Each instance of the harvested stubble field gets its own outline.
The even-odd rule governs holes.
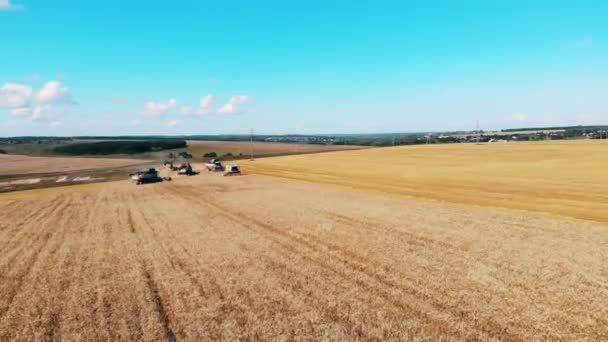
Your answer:
[[[246,164],[246,168],[255,173],[344,186],[393,194],[420,197],[471,205],[492,206],[541,212],[557,215],[604,222],[608,222],[608,140],[580,140],[576,141],[556,141],[520,143],[468,144],[421,145],[299,156],[290,156],[262,159]]]
[[[142,159],[123,159],[101,158],[67,157],[39,157],[20,155],[4,155],[0,154],[0,176],[48,173],[68,172],[86,170],[114,168],[125,166],[142,164]]]
[[[85,159],[109,159],[113,160],[126,159],[151,159],[157,161],[167,159],[167,154],[172,153],[177,154],[184,151],[193,155],[193,160],[199,162],[203,160],[203,154],[209,152],[215,152],[220,156],[230,153],[236,158],[249,158],[253,144],[254,156],[274,156],[325,152],[351,150],[368,149],[368,146],[345,145],[330,145],[295,143],[263,142],[256,141],[251,144],[249,141],[219,141],[197,140],[187,140],[187,147],[175,149],[133,154],[115,154],[94,156],[89,154]],[[64,155],[60,155],[55,152],[54,148],[71,144],[101,142],[102,141],[115,141],[113,140],[88,140],[76,139],[68,142],[58,143],[54,142],[46,143],[0,144],[0,149],[4,150],[13,155],[24,155],[40,157],[59,157],[64,158]]]
[[[366,146],[344,145],[331,145],[292,143],[266,142],[253,142],[253,144],[247,141],[211,141],[187,140],[187,148],[148,153],[141,156],[146,157],[155,157],[158,159],[166,159],[166,155],[170,152],[177,153],[185,151],[193,155],[194,161],[202,161],[204,153],[211,152],[216,152],[219,157],[229,153],[236,159],[249,158],[251,154],[251,147],[253,147],[254,156],[261,157],[302,154],[319,153],[337,151],[366,149],[371,148]]]
[[[173,182],[136,186],[125,181],[0,194],[0,340],[85,340],[90,341],[155,340],[406,340],[414,337],[451,340],[608,340],[608,227],[603,224],[487,208],[458,206],[367,193],[265,176],[222,177],[216,174],[203,173],[194,177],[176,178]]]

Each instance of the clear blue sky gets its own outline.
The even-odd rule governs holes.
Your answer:
[[[528,126],[608,123],[608,1],[489,1],[152,1],[0,0],[0,135],[198,134],[247,133],[251,128],[260,133],[350,133],[474,129],[477,119],[484,129]]]

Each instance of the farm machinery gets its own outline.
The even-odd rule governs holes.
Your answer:
[[[213,172],[224,171],[225,169],[226,168],[222,165],[220,160],[218,159],[213,159],[204,165],[208,171],[215,171]]]
[[[164,166],[168,168],[172,171],[177,171],[178,175],[187,175],[189,176],[198,174],[199,172],[193,170],[193,169],[190,163],[183,163],[178,166],[174,165],[173,161],[169,161],[165,160],[163,163]]]
[[[163,163],[163,165],[173,171],[178,171],[179,169],[179,167],[175,166],[174,165],[173,161],[169,161],[165,160]]]
[[[225,167],[224,176],[237,176],[241,175],[241,172],[238,166],[239,165],[232,164],[230,165],[228,165]]]
[[[198,174],[199,172],[193,170],[191,165],[188,162],[187,164],[183,164],[179,166],[178,170],[178,174],[181,175],[185,175],[190,176]]]
[[[168,177],[162,178],[158,176],[158,172],[155,168],[151,168],[147,170],[140,171],[130,174],[131,179],[138,185],[143,184],[161,182],[164,180],[172,180]]]

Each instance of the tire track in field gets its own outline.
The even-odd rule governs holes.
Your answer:
[[[128,207],[131,203],[132,198],[125,198],[125,204],[119,207],[118,210],[121,225],[125,225],[130,231],[132,236],[127,237],[127,240],[132,240],[135,242],[136,248],[139,252],[141,249],[140,241],[136,233],[135,223],[131,214],[131,209]],[[128,330],[132,331],[129,337],[130,340],[142,340],[144,335],[144,331],[141,324],[142,317],[140,308],[135,300],[132,300],[127,310],[129,313],[131,318],[133,318],[130,322],[133,326]],[[123,241],[125,249],[130,247],[127,241]]]
[[[164,336],[167,341],[174,342],[178,340],[173,330],[172,325],[167,313],[165,306],[161,297],[157,283],[154,280],[151,274],[150,268],[148,266],[142,265],[142,273],[149,291],[152,297],[152,301],[154,305],[156,311],[159,315],[160,322],[161,326]]]
[[[261,234],[285,250],[284,255],[288,258],[293,258],[293,255],[297,255],[311,264],[352,284],[368,293],[374,293],[384,299],[386,303],[405,311],[415,312],[424,318],[428,318],[425,312],[417,309],[409,304],[399,302],[395,303],[394,299],[389,294],[379,293],[377,288],[358,279],[354,279],[349,275],[340,269],[329,266],[324,261],[330,260],[333,255],[324,253],[317,247],[297,237],[291,236],[287,233],[280,231],[276,235],[287,239],[288,243],[275,236],[264,233],[265,229],[269,227],[273,232],[277,232],[277,228],[265,224],[251,218],[244,219],[240,218],[228,209],[224,208],[198,198],[199,202],[212,208],[221,216],[246,229]],[[321,314],[335,322],[336,313],[331,309],[324,307],[320,307],[311,302],[311,307],[322,310]],[[299,250],[297,246],[304,246],[315,253],[325,255],[320,258],[311,257],[309,253]],[[361,331],[350,331],[356,334],[351,337],[360,337],[366,334]],[[346,329],[350,328],[349,322],[342,320],[338,320],[340,323],[347,324]],[[341,266],[351,266],[347,261]],[[191,200],[196,200],[196,197],[192,197]],[[288,242],[296,242],[294,245]],[[332,278],[328,278],[324,281],[327,281]],[[261,232],[259,228],[263,228]]]
[[[506,282],[511,278],[529,279],[529,283],[534,283],[533,278],[530,274],[504,263],[496,262],[489,262],[490,266],[500,271],[496,273],[503,275],[501,277]],[[511,328],[516,330],[527,331],[534,330],[535,333],[542,334],[543,331],[536,326],[532,327],[527,322],[517,321],[509,323],[508,327],[490,321],[477,318],[478,324],[494,326],[494,329],[504,329]],[[438,242],[437,247],[441,249],[443,253],[447,253],[451,260],[464,258],[462,254],[458,254],[457,251],[465,251],[454,245],[441,242],[424,237],[421,237],[422,243],[419,244],[424,247],[424,243],[429,243]],[[347,224],[352,224],[358,227],[374,227],[374,222],[355,218],[329,212],[326,212],[327,215]],[[445,298],[453,297],[457,294],[446,292],[447,287],[442,287],[432,283],[425,283],[424,287],[428,289],[430,288],[434,293],[438,293]],[[499,296],[504,302],[508,303],[512,302],[510,307],[513,308],[517,305],[517,301],[513,302],[513,295],[497,292],[493,296]],[[470,321],[474,313],[457,308],[458,303],[449,306],[449,310],[459,312]],[[545,296],[528,286],[524,289],[526,292],[526,297],[533,298],[539,298]],[[417,239],[419,236],[406,232],[402,232],[407,236]],[[477,292],[484,293],[484,288],[480,287]],[[480,262],[487,263],[489,261],[477,259]],[[388,232],[399,231],[388,228]],[[505,334],[501,330],[499,334]],[[555,276],[559,279],[562,276]],[[548,280],[553,284],[553,280]],[[376,232],[382,232],[381,229]],[[589,286],[590,289],[595,286]],[[510,313],[502,313],[507,315]]]
[[[125,323],[130,327],[128,340],[146,340],[159,338],[157,336],[150,337],[146,334],[154,331],[144,329],[143,324],[146,319],[144,310],[149,309],[157,319],[157,324],[162,325],[160,315],[157,306],[152,302],[153,295],[145,275],[144,269],[149,269],[148,275],[153,278],[152,268],[148,267],[146,263],[154,259],[149,256],[144,256],[145,247],[142,237],[144,233],[143,225],[138,223],[133,214],[141,214],[143,216],[137,203],[138,199],[134,198],[133,193],[129,192],[121,192],[115,196],[121,198],[120,205],[116,207],[118,224],[114,228],[120,227],[125,229],[128,233],[124,234],[120,230],[114,231],[124,237],[121,240],[123,250],[129,250],[133,252],[131,259],[125,261],[134,266],[128,268],[134,271],[136,279],[129,281],[133,286],[127,287],[127,291],[132,291],[137,300],[131,298],[129,305],[124,309],[132,319]],[[167,332],[161,331],[160,332],[164,337]]]
[[[331,303],[335,300],[331,296],[327,297],[319,297],[316,301],[310,294],[308,288],[326,288],[331,285],[339,292],[345,292],[349,291],[349,286],[340,282],[340,279],[345,280],[352,285],[352,279],[344,274],[332,273],[328,273],[325,267],[319,267],[328,277],[313,273],[316,276],[312,276],[294,266],[290,266],[287,262],[283,262],[266,255],[261,255],[260,258],[273,268],[281,271],[272,273],[278,278],[278,283],[283,287],[289,289],[291,293],[297,294],[308,306],[319,310],[321,315],[329,322],[337,323],[345,328],[348,335],[359,340],[363,340],[367,341],[378,340],[379,337],[369,332],[364,330],[348,315],[341,315],[338,306],[341,304]],[[293,263],[293,256],[286,248],[274,252]],[[373,310],[368,301],[359,296],[350,298],[366,304],[369,310]],[[299,257],[315,266],[320,264],[312,257]],[[399,310],[415,311],[415,308],[411,307],[399,306]],[[360,286],[365,289],[370,293],[376,292],[373,288],[367,288],[364,284]],[[305,279],[306,283],[304,286],[301,281],[294,282],[294,279]],[[379,296],[384,303],[387,300],[387,296]],[[324,291],[321,295],[327,294]],[[337,276],[339,277],[331,277],[331,275]]]
[[[182,243],[182,239],[175,233],[175,229],[167,223],[175,219],[169,216],[167,211],[151,206],[150,210],[154,213],[149,218],[155,218],[154,223],[161,225],[170,236],[169,240],[177,246],[178,252],[170,244],[168,246],[170,257],[175,258],[175,264],[179,266],[180,271],[184,271],[191,281],[193,285],[199,289],[199,294],[205,296],[205,285],[201,283],[200,278],[193,274],[202,275],[204,280],[209,281],[211,289],[210,294],[217,296],[219,300],[222,304],[215,310],[219,313],[211,318],[218,326],[222,324],[229,315],[236,315],[235,319],[241,330],[246,331],[245,324],[247,320],[242,317],[246,316],[241,305],[235,305],[230,302],[226,302],[224,292],[216,280],[217,274],[202,265],[199,257],[193,254],[191,250]],[[259,309],[255,305],[250,292],[246,287],[240,287],[236,291],[238,297],[244,301],[245,305],[249,308],[247,312],[252,312]],[[173,189],[163,191],[158,193],[164,198],[171,195],[172,199],[184,201],[184,196],[175,193]],[[222,329],[214,329],[209,332],[211,338],[217,340],[225,339]],[[205,219],[211,212],[206,211],[207,216],[202,215],[201,211],[197,210],[192,213]],[[287,308],[290,304],[281,296],[281,307]],[[186,259],[180,256],[183,254],[186,255]],[[234,222],[229,219],[228,222]],[[206,297],[211,298],[208,294]],[[184,262],[187,258],[188,262]]]
[[[134,265],[128,268],[134,270],[136,278],[129,280],[120,278],[114,280],[114,274],[98,266],[94,277],[99,282],[116,286],[125,286],[124,290],[129,293],[133,292],[129,298],[117,298],[121,300],[130,300],[129,305],[123,306],[131,319],[120,321],[130,328],[127,332],[129,340],[156,340],[162,335],[163,339],[170,340],[171,336],[175,336],[165,303],[162,298],[159,286],[156,282],[152,266],[148,263],[154,262],[155,257],[145,255],[146,248],[143,241],[144,226],[151,230],[146,224],[137,223],[136,217],[140,222],[144,220],[144,215],[137,203],[138,199],[134,198],[132,193],[119,192],[110,194],[116,199],[120,198],[122,205],[116,206],[116,200],[111,201],[107,198],[95,198],[103,210],[114,208],[118,214],[110,220],[105,218],[95,223],[93,234],[98,235],[103,234],[105,243],[101,246],[103,253],[95,259],[94,264],[104,264],[108,261],[113,259],[109,250],[115,242],[116,233],[123,249],[133,251],[134,258],[126,261]],[[112,302],[109,297],[114,295],[113,291],[108,291],[105,285],[98,288],[99,293],[95,296],[93,305],[97,308],[94,312],[96,316],[95,320],[103,323],[97,332],[100,340],[119,340],[128,338],[115,329],[112,315],[117,314],[112,308],[116,303]],[[149,321],[148,312],[153,318],[153,325],[146,325],[146,329],[141,325]],[[127,230],[127,236],[115,228],[122,227]],[[155,244],[160,243],[155,236],[153,240]],[[99,220],[99,216],[93,219]]]
[[[42,203],[37,204],[32,210],[33,214],[24,214],[20,215],[21,219],[20,221],[11,223],[15,228],[10,232],[17,232],[9,239],[4,239],[4,244],[3,248],[0,248],[0,255],[6,254],[13,250],[17,249],[17,253],[25,248],[31,249],[30,248],[35,239],[29,238],[25,238],[28,234],[33,237],[39,234],[39,230],[45,230],[46,226],[38,223],[57,212],[58,208],[62,206],[65,208],[67,204],[65,200],[65,196],[58,196],[53,198],[50,204],[46,205]],[[28,246],[23,244],[29,242]],[[7,235],[11,234],[7,231]],[[40,226],[44,229],[39,229]]]
[[[62,201],[66,203],[65,208],[57,210],[42,223],[49,226],[53,233],[45,234],[45,239],[19,275],[9,294],[9,304],[4,312],[0,312],[0,325],[6,325],[11,326],[13,321],[21,322],[25,316],[31,321],[27,327],[35,336],[39,331],[47,339],[55,335],[58,319],[54,306],[48,304],[57,298],[51,292],[60,287],[62,291],[66,280],[62,279],[56,286],[48,286],[58,274],[48,271],[49,267],[44,267],[59,261],[59,254],[66,241],[68,230],[66,226],[56,226],[55,223],[67,221],[76,212],[69,207],[70,202],[68,196],[62,196]],[[24,291],[36,293],[40,300],[33,300],[29,297],[19,296]],[[4,336],[0,336],[0,340],[8,338],[9,334],[14,332],[9,329],[0,328],[0,331],[4,332]],[[15,304],[20,308],[13,311],[9,310]],[[26,282],[30,276],[34,278]],[[40,295],[46,293],[45,297]]]
[[[2,296],[5,300],[4,305],[0,306],[0,320],[6,315],[18,293],[22,290],[22,286],[26,278],[32,272],[34,267],[40,260],[45,248],[49,249],[47,253],[51,258],[57,252],[62,242],[56,239],[54,244],[49,247],[49,241],[61,232],[55,229],[56,227],[50,223],[57,218],[57,215],[62,215],[63,211],[69,206],[69,201],[64,197],[59,197],[55,199],[56,202],[53,208],[43,221],[38,225],[44,228],[38,233],[36,238],[23,248],[15,251],[14,255],[8,257],[7,262],[0,270],[4,276],[0,285],[9,286],[7,289],[2,289]],[[18,265],[10,266],[23,249],[33,249],[33,252],[25,259],[23,268],[18,269],[14,269],[15,274],[10,275],[10,268]],[[66,234],[64,230],[62,236]]]
[[[232,304],[227,302],[229,294],[224,295],[224,291],[217,281],[217,272],[212,271],[201,263],[200,257],[196,256],[191,249],[187,247],[182,241],[183,239],[175,233],[174,227],[170,226],[167,222],[175,221],[174,217],[169,216],[168,212],[161,207],[152,211],[156,219],[154,222],[163,227],[170,236],[169,240],[176,245],[178,252],[169,245],[168,246],[171,257],[175,258],[175,262],[181,271],[185,272],[192,284],[199,290],[199,294],[208,299],[215,296],[222,304],[214,310],[218,313],[211,318],[219,327],[229,315],[239,313],[235,318],[239,326],[242,330],[246,330],[244,326],[246,319],[242,319],[245,315],[241,306]],[[249,308],[249,310],[257,310],[247,288],[240,287],[237,291],[239,298],[243,300]],[[169,187],[165,189],[160,188],[155,190],[164,198],[171,196],[172,200],[177,200],[184,201],[184,195],[175,193],[175,189]],[[213,329],[210,333],[210,338],[217,340],[224,339],[223,329]],[[203,215],[199,209],[191,213],[203,219],[215,212],[206,212],[207,216]],[[290,305],[282,298],[283,308]],[[201,278],[206,280],[209,284],[202,284]],[[185,254],[186,258],[181,257]]]
[[[155,242],[160,248],[173,269],[180,274],[180,277],[188,280],[193,289],[199,296],[208,300],[216,295],[220,302],[224,300],[224,294],[222,289],[215,279],[215,274],[201,264],[199,260],[193,255],[191,251],[182,244],[179,237],[174,232],[174,228],[167,223],[171,221],[171,218],[166,216],[163,210],[157,210],[153,205],[149,205],[144,208],[140,207],[135,211],[140,214],[145,227],[151,232]],[[222,339],[222,331],[217,329],[208,333],[216,339]],[[170,324],[178,324],[177,319],[171,319],[167,314],[167,322]],[[205,284],[195,274],[202,274],[202,278],[209,281],[209,285]],[[187,255],[189,261],[184,261],[183,255]],[[195,263],[197,267],[192,267],[191,262]],[[164,233],[169,236],[161,236]]]
[[[329,217],[334,219],[347,225],[354,225],[374,233],[393,232],[399,235],[405,235],[406,238],[400,237],[399,241],[417,246],[423,248],[427,248],[426,243],[433,245],[435,245],[443,251],[449,254],[453,258],[457,258],[461,259],[463,255],[456,253],[467,251],[465,249],[455,245],[408,232],[390,228],[380,229],[374,227],[378,227],[373,221],[360,219],[347,216],[326,211],[325,214]],[[498,263],[493,263],[492,265],[497,268],[517,275],[525,278],[530,275],[512,267],[506,264]],[[416,241],[410,244],[410,240],[414,240]]]
[[[295,235],[301,237],[305,240],[313,243],[306,246],[312,248],[316,245],[322,246],[331,252],[329,256],[336,257],[344,263],[349,265],[371,278],[375,278],[377,282],[381,283],[389,288],[397,288],[417,299],[422,298],[426,304],[434,308],[425,310],[424,313],[435,312],[434,317],[438,313],[448,313],[463,324],[471,324],[467,322],[475,322],[475,329],[485,334],[505,336],[512,336],[517,340],[516,332],[511,335],[505,329],[512,328],[519,328],[524,331],[531,328],[521,322],[511,323],[507,326],[488,320],[479,320],[475,313],[464,309],[458,303],[450,305],[449,303],[438,300],[438,294],[444,298],[449,298],[454,296],[441,287],[434,284],[425,284],[421,286],[416,279],[408,279],[405,274],[390,273],[390,269],[379,267],[369,260],[339,246],[321,239],[316,234],[290,231]],[[451,244],[445,243],[405,232],[407,236],[411,235],[413,239],[418,239],[423,242],[416,243],[422,247],[426,243],[433,243],[445,253],[446,249],[452,257],[461,258],[460,254],[454,253],[461,249]],[[231,212],[231,213],[241,217],[243,223],[252,222],[269,230],[278,229],[241,212]],[[357,228],[365,227],[372,224],[363,220],[351,219],[343,215],[336,214],[338,218],[349,223],[354,223]],[[428,289],[434,290],[434,295],[429,294]],[[286,237],[290,233],[282,232]],[[426,289],[427,291],[420,291],[421,287]],[[402,284],[405,280],[410,284]],[[230,212],[227,208],[221,209]],[[391,280],[396,278],[400,280]]]
[[[153,267],[148,263],[153,262],[154,258],[146,258],[140,254],[140,272],[144,280],[147,292],[150,295],[154,310],[157,314],[164,338],[170,341],[176,341],[177,337],[174,326],[174,320],[172,320],[167,309],[167,304],[163,299],[159,286],[152,271]],[[179,266],[174,262],[173,258],[175,254],[173,250],[169,252],[158,232],[154,229],[154,225],[147,216],[147,212],[139,205],[137,200],[131,196],[129,199],[130,206],[127,210],[127,225],[130,232],[137,231],[135,235],[137,239],[137,249],[141,251],[143,242],[141,234],[143,233],[141,226],[136,229],[136,225],[132,215],[133,213],[137,213],[143,225],[152,235],[155,245],[159,246],[165,256],[165,260],[168,260],[173,270],[178,270]]]
[[[77,230],[77,224],[81,219],[77,219],[78,215],[82,216],[83,211],[70,205],[69,210],[65,210],[57,222],[55,227],[61,227],[64,233],[60,239],[62,244],[59,250],[63,250],[66,242],[70,241],[70,246],[64,249],[67,249],[58,270],[52,274],[58,282],[54,288],[57,294],[53,296],[53,300],[46,308],[50,311],[48,323],[45,329],[45,335],[50,340],[55,340],[57,333],[60,329],[60,318],[66,307],[67,294],[74,281],[73,274],[80,274],[84,266],[83,259],[80,255],[82,247],[81,241],[75,243],[70,239],[65,239],[69,232]],[[82,234],[78,237],[82,240]]]
[[[43,202],[32,200],[23,200],[14,202],[20,204],[13,209],[8,208],[7,212],[9,219],[14,219],[17,221],[12,221],[16,229],[25,224],[31,222],[32,219],[38,217],[38,218],[43,216],[45,212],[49,212],[53,210],[52,205],[48,206]],[[62,195],[57,195],[50,199],[51,203],[59,197]]]
[[[266,233],[261,234],[282,247],[293,255],[299,255],[316,262],[318,266],[325,267],[326,265],[308,257],[308,253],[303,253],[297,250],[295,246],[284,242],[273,235],[279,235],[280,237],[287,238],[288,241],[293,240],[302,244],[315,252],[319,253],[321,251],[311,244],[296,237],[292,236],[288,233],[281,231],[276,228],[260,222],[251,218],[243,218],[237,214],[226,208],[220,206],[207,200],[204,195],[201,199],[201,197],[190,195],[185,195],[184,191],[175,193],[190,197],[190,201],[195,201],[210,208],[219,215],[240,226],[258,233],[260,233],[259,229],[252,229],[251,227],[263,228],[266,232],[269,230],[275,234],[269,235]]]
[[[0,201],[0,209],[4,216],[5,220],[0,223],[0,233],[5,233],[5,230],[7,230],[14,225],[13,219],[16,214],[24,210],[24,207],[16,200],[10,200],[6,201]]]
[[[92,232],[98,236],[98,240],[102,247],[102,251],[97,256],[97,260],[93,263],[96,265],[95,280],[99,282],[112,278],[112,272],[107,270],[105,266],[108,260],[112,260],[110,253],[114,243],[112,233],[114,220],[110,221],[105,217],[98,217],[88,224],[93,226]],[[96,319],[100,324],[100,330],[103,329],[106,335],[103,338],[112,341],[118,340],[116,329],[112,328],[112,303],[108,297],[113,294],[108,292],[105,286],[101,286],[96,289],[95,304],[95,309]],[[108,211],[112,209],[110,205],[109,199],[105,192],[102,191],[97,195],[92,212],[102,212],[102,210]]]
[[[308,260],[315,263],[318,267],[324,268],[350,282],[354,285],[372,293],[382,289],[386,301],[391,305],[398,306],[402,309],[409,309],[433,324],[445,327],[446,323],[444,318],[438,319],[448,313],[461,324],[469,325],[472,331],[467,332],[467,336],[462,336],[462,330],[454,324],[448,326],[449,330],[463,338],[477,338],[481,335],[498,335],[515,340],[519,338],[515,335],[509,335],[505,327],[491,321],[483,322],[484,327],[470,326],[474,319],[468,320],[468,313],[461,310],[455,312],[443,302],[438,301],[430,295],[422,292],[412,285],[397,284],[385,275],[379,273],[375,270],[381,269],[369,261],[352,252],[346,251],[330,243],[324,242],[317,238],[310,242],[304,234],[293,231],[289,233],[281,229],[260,221],[252,217],[220,205],[211,200],[203,193],[198,196],[192,195],[185,191],[178,191],[177,193],[187,197],[191,200],[215,209],[219,216],[223,216],[250,230],[256,230],[289,251],[290,253],[299,255]],[[425,306],[425,310],[416,309],[412,306],[402,301],[397,301],[391,295],[392,290],[397,290],[403,293],[407,293],[414,301]],[[323,262],[337,257],[341,268],[346,268],[351,272],[366,280],[352,279],[340,269],[331,266]],[[298,248],[304,248],[325,256],[319,260],[309,257],[310,253],[298,251]],[[282,242],[277,236],[292,242],[295,246]]]
[[[200,282],[198,278],[193,275],[193,273],[198,272],[202,273],[210,282],[210,284],[213,289],[212,293],[216,293],[221,301],[224,299],[224,294],[222,289],[219,284],[215,281],[214,273],[209,269],[201,264],[199,258],[195,257],[191,250],[189,249],[181,242],[179,237],[175,234],[174,230],[167,222],[171,222],[171,217],[168,216],[165,211],[159,210],[155,210],[154,212],[158,219],[157,222],[163,226],[165,231],[169,233],[171,238],[170,240],[178,245],[180,251],[186,255],[189,261],[193,261],[196,265],[196,269],[192,269],[188,263],[184,263],[177,253],[169,245],[170,251],[172,256],[178,257],[177,262],[181,270],[189,277],[193,284],[199,288],[200,292],[199,294],[208,298],[204,289],[204,285]],[[183,196],[174,196],[177,198],[183,198]]]
[[[379,228],[377,224],[371,221],[351,217],[328,211],[323,211],[323,214],[332,219],[347,225],[354,225],[359,229],[366,230],[373,233],[384,233],[389,232],[395,234],[401,242],[423,249],[428,248],[427,244],[435,246],[445,251],[448,250],[452,252],[452,255],[457,255],[456,251],[462,252],[463,248],[447,242],[432,239],[424,236],[393,228]]]
[[[107,233],[113,230],[112,224],[116,223],[116,217],[112,215],[99,215],[99,213],[113,212],[113,207],[106,206],[103,196],[109,195],[103,190],[100,194],[86,194],[81,197],[74,196],[73,205],[79,216],[75,218],[70,226],[70,235],[77,239],[78,251],[74,250],[74,257],[77,261],[64,277],[68,277],[73,279],[60,306],[63,310],[58,323],[60,327],[57,340],[95,340],[99,341],[120,340],[117,334],[120,330],[115,326],[110,326],[110,318],[114,307],[120,308],[122,298],[112,297],[113,291],[107,292],[108,284],[116,284],[113,277],[121,272],[115,272],[114,267],[120,266],[120,261],[114,258],[103,258],[114,242],[120,242],[119,238],[108,244]],[[128,321],[130,317],[125,317],[124,321]]]

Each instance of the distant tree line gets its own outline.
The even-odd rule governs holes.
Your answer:
[[[70,141],[72,140],[72,138],[66,137],[56,137],[34,136],[24,136],[20,137],[14,137],[0,138],[0,143],[5,144],[35,144],[50,143],[48,142],[55,143],[60,143]]]
[[[135,154],[156,151],[171,149],[182,148],[186,147],[187,145],[185,140],[179,140],[164,139],[160,140],[130,141],[132,140],[122,141],[118,140],[112,141],[107,141],[88,143],[79,143],[56,147],[54,148],[54,152],[61,154],[76,155],[99,155],[122,154]]]

